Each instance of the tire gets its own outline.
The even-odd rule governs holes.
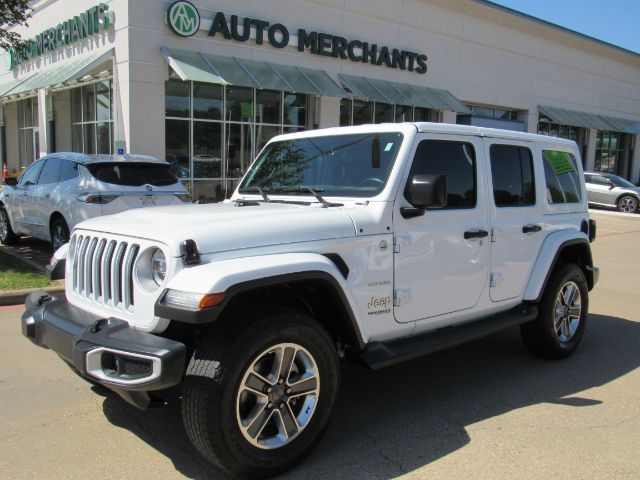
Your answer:
[[[8,214],[4,208],[0,206],[0,243],[7,245],[13,245],[19,241],[19,237],[13,230],[9,219]]]
[[[637,198],[631,195],[623,195],[617,202],[617,208],[620,212],[629,213],[633,213],[637,211],[639,202]]]
[[[54,252],[63,245],[69,241],[69,229],[65,220],[61,217],[56,217],[53,221],[51,225],[50,234],[52,246]]]
[[[182,415],[187,434],[195,448],[210,462],[229,473],[245,477],[259,477],[272,476],[289,469],[308,455],[326,429],[331,416],[339,385],[339,362],[333,342],[322,326],[303,313],[287,309],[273,310],[240,314],[228,319],[228,325],[213,331],[196,349],[189,363],[183,386]],[[274,375],[279,365],[291,365],[288,374]]]
[[[588,288],[584,273],[578,266],[572,263],[563,263],[554,271],[546,287],[539,305],[539,315],[535,320],[521,325],[521,332],[524,343],[533,353],[542,357],[557,359],[567,357],[573,353],[578,346],[584,334],[587,322],[588,312]]]

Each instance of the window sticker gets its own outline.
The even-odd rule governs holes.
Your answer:
[[[558,175],[565,173],[574,172],[575,168],[572,161],[570,160],[569,156],[566,152],[552,151],[545,150],[544,153],[545,158],[552,168],[555,174]]]
[[[387,152],[391,151],[392,147],[393,149],[393,144],[394,143],[390,142],[386,144],[384,151]]]

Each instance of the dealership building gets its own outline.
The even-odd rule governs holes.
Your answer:
[[[342,125],[411,121],[447,122],[511,129],[567,138],[577,142],[585,169],[615,173],[636,182],[640,174],[640,54],[586,36],[482,0],[268,0],[167,1],[157,0],[116,0],[99,3],[77,0],[42,0],[31,2],[33,12],[27,26],[14,29],[28,42],[18,51],[5,52],[0,81],[0,155],[10,174],[17,175],[36,159],[53,151],[148,154],[168,160],[196,199],[220,200],[229,195],[256,154],[270,138],[280,133]]]

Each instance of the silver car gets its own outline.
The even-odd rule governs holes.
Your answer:
[[[175,204],[190,200],[190,195],[172,171],[169,163],[148,156],[136,155],[115,156],[107,155],[91,155],[63,152],[50,154],[30,165],[18,179],[9,179],[5,188],[0,194],[0,242],[7,244],[15,243],[21,235],[29,235],[52,243],[54,250],[68,241],[70,232],[78,222],[94,217],[121,212],[132,208]]]
[[[632,213],[637,211],[640,204],[640,188],[623,178],[609,173],[593,172],[585,172],[585,180],[589,204],[608,207],[616,207],[620,212]]]

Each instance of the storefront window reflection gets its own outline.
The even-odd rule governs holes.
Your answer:
[[[279,134],[306,129],[308,116],[308,95],[235,86],[225,86],[195,82],[183,82],[173,78],[165,83],[165,105],[166,121],[165,125],[166,159],[191,193],[194,200],[201,202],[220,201],[230,196],[256,155],[270,139]]]
[[[399,123],[417,121],[425,121],[438,122],[438,111],[425,108],[402,105],[395,105],[379,102],[367,102],[358,100],[342,99],[340,105],[340,126],[360,125],[370,123],[389,123],[394,122]]]
[[[72,138],[72,145],[73,151],[90,154],[111,154],[113,142],[113,102],[112,83],[109,79],[76,88],[71,90]]]
[[[615,174],[624,176],[623,166],[625,157],[629,156],[630,143],[629,139],[629,135],[623,133],[610,131],[598,131],[596,142],[595,163],[595,171]]]

